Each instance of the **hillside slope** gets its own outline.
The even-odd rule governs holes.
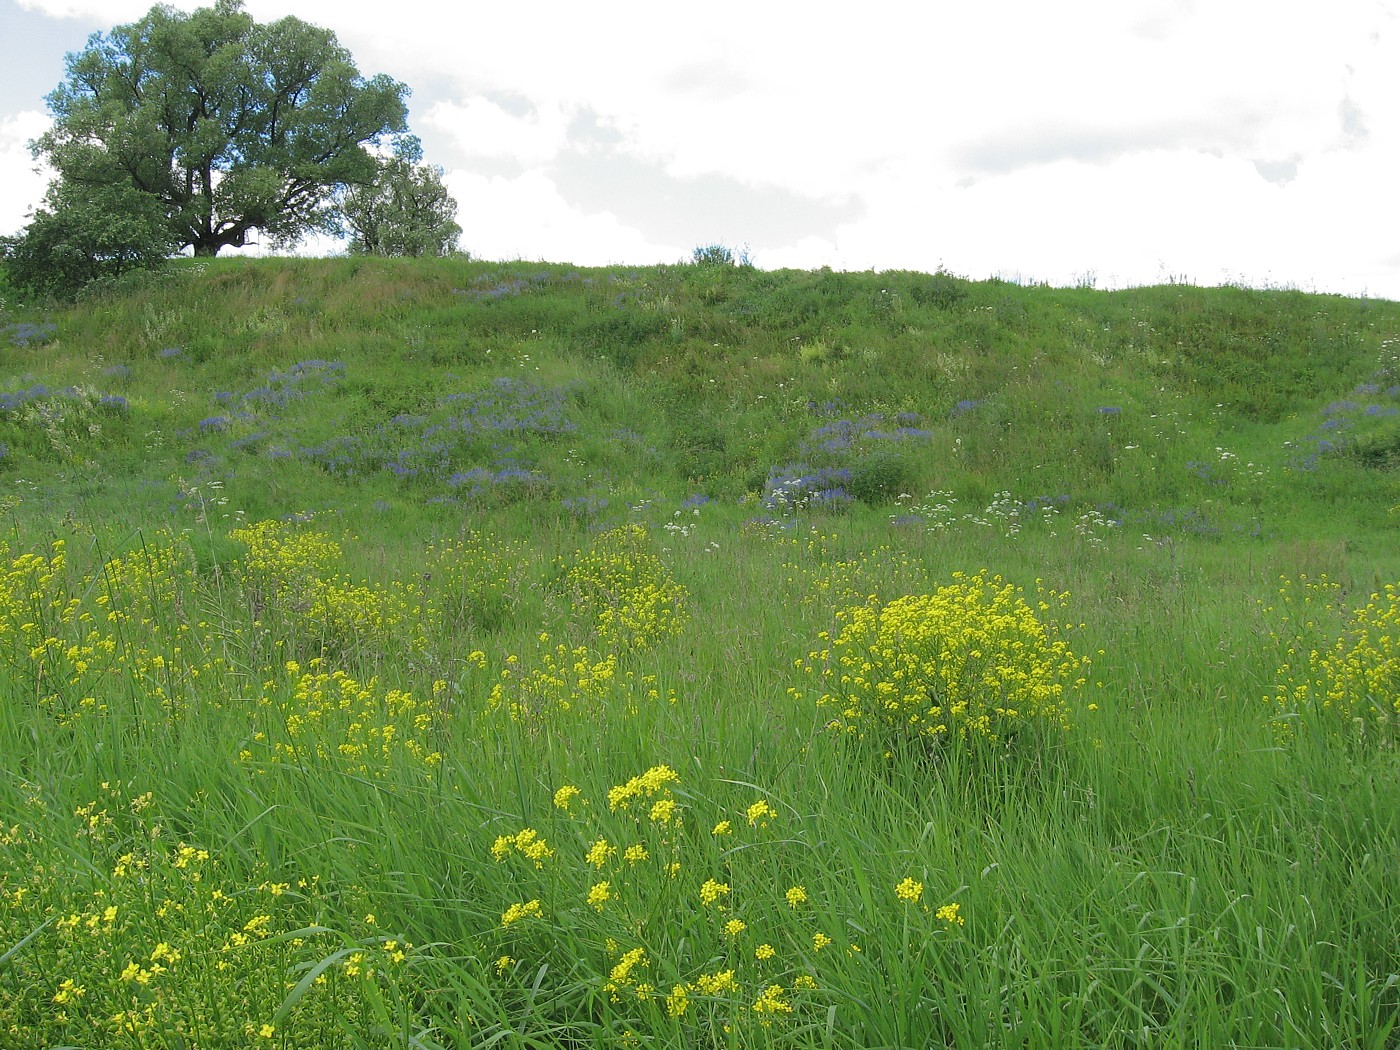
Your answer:
[[[1114,292],[965,281],[945,274],[786,272],[707,266],[595,269],[446,260],[191,260],[160,280],[45,315],[11,305],[0,316],[0,485],[56,515],[85,503],[141,516],[190,498],[214,498],[255,518],[298,493],[308,509],[360,514],[421,505],[601,521],[628,503],[710,498],[746,517],[843,512],[864,505],[926,519],[932,506],[1096,513],[1149,532],[1367,534],[1394,528],[1400,483],[1400,304],[1287,292],[1169,286]]]

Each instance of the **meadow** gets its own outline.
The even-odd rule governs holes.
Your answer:
[[[1271,290],[1169,286],[1112,292],[968,281],[949,274],[775,272],[712,263],[603,269],[465,260],[195,260],[47,310],[0,297],[0,1046],[33,1047],[1395,1047],[1400,1000],[1400,304]]]

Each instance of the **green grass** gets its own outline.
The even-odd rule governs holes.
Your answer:
[[[1174,286],[1105,293],[912,274],[773,273],[711,266],[586,270],[544,264],[334,259],[197,262],[105,298],[47,311],[6,304],[0,323],[53,322],[47,343],[4,349],[0,417],[0,662],[0,1046],[229,1047],[923,1047],[1394,1046],[1400,1011],[1399,627],[1383,588],[1400,580],[1400,476],[1395,469],[1400,304],[1289,293]],[[1064,731],[1009,713],[996,739],[831,733],[814,664],[853,614],[985,570],[1023,591],[1068,592],[1037,614],[1090,662]],[[1363,681],[1327,707],[1297,690]]]

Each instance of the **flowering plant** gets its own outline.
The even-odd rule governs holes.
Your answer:
[[[1041,620],[1018,588],[998,576],[958,574],[931,594],[908,596],[883,604],[874,600],[838,613],[843,626],[834,639],[823,631],[824,648],[797,662],[800,668],[819,677],[822,688],[816,704],[834,709],[829,729],[861,737],[874,736],[888,743],[910,738],[932,743],[950,735],[966,743],[1002,740],[1031,725],[1064,732],[1070,725],[1070,697],[1083,686],[1087,658],[1075,655],[1053,627]],[[1063,606],[1068,595],[1051,593],[1045,596]],[[1042,600],[1041,612],[1052,607]]]

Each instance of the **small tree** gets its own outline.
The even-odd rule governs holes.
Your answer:
[[[115,278],[133,270],[158,266],[176,249],[164,212],[156,201],[123,185],[80,186],[58,182],[51,186],[44,206],[38,209],[21,236],[9,239],[2,252],[8,281],[18,291],[32,297],[71,297],[91,282],[105,278]]]
[[[442,168],[414,163],[412,156],[395,156],[381,162],[378,179],[372,184],[347,188],[340,203],[341,213],[351,238],[348,247],[352,254],[387,256],[418,256],[450,254],[456,247],[462,229],[455,221],[457,205],[441,181]]]

